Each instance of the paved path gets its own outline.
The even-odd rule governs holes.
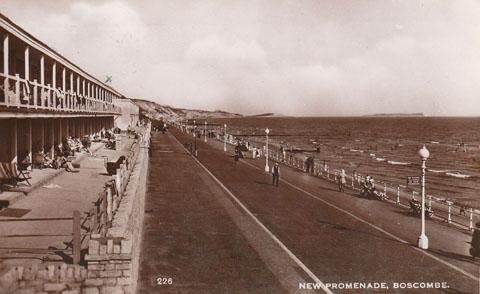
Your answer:
[[[130,145],[133,139],[123,138],[117,149],[119,150],[100,149],[92,156],[88,156],[81,161],[81,167],[78,173],[64,172],[31,192],[25,197],[11,205],[8,209],[15,209],[24,210],[25,214],[20,217],[0,217],[0,260],[5,264],[32,262],[44,260],[53,261],[71,261],[69,243],[72,239],[72,220],[33,221],[9,222],[5,220],[26,220],[34,218],[67,218],[72,216],[74,210],[80,210],[81,217],[85,217],[103,189],[105,182],[111,178],[106,172],[104,165],[104,157],[113,158],[125,153],[125,149]]]
[[[168,134],[158,134],[152,138],[152,156],[150,164],[142,245],[140,267],[139,293],[283,293],[296,291],[299,281],[312,281],[306,274],[298,270],[298,266],[249,216],[244,213],[195,161],[176,140],[172,135]],[[156,279],[163,279],[172,278],[172,285],[159,285]]]
[[[397,282],[446,282],[450,288],[445,291],[454,292],[478,293],[479,262],[472,262],[468,256],[468,243],[470,234],[435,221],[427,221],[427,232],[430,238],[430,250],[423,252],[414,246],[419,234],[419,219],[407,215],[406,210],[392,205],[388,203],[360,198],[353,194],[337,192],[334,184],[282,167],[283,181],[278,188],[270,186],[271,177],[263,172],[264,161],[246,160],[235,165],[232,157],[223,153],[221,144],[214,143],[213,147],[198,140],[199,154],[198,159],[268,228],[321,280],[328,283],[341,282],[387,282],[390,286]],[[192,137],[181,134],[176,134],[182,142],[193,141]]]

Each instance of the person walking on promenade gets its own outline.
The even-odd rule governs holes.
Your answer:
[[[346,183],[346,174],[344,169],[342,169],[340,174],[339,181],[339,192],[344,192],[344,187]]]
[[[234,160],[234,161],[236,165],[239,160],[240,155],[240,151],[238,147],[239,146],[235,147]]]
[[[277,164],[276,162],[272,168],[272,185],[274,185],[278,187],[280,174],[280,169],[278,163]]]
[[[310,167],[310,157],[306,157],[304,161],[305,168],[305,172],[308,173],[309,173]]]
[[[480,256],[480,222],[477,222],[475,226],[474,231],[472,236],[470,252],[472,259],[476,259],[475,258]]]
[[[314,172],[315,159],[314,156],[310,156],[312,157],[308,157],[308,162],[309,160],[308,167],[307,173],[311,174],[315,173]]]

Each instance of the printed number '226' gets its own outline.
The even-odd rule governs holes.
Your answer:
[[[157,281],[157,285],[172,285],[173,283],[173,278],[160,277],[155,281]]]

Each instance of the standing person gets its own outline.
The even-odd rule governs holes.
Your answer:
[[[342,169],[340,174],[339,181],[339,192],[344,192],[344,187],[346,183],[346,174],[344,169]]]
[[[314,175],[315,173],[315,156],[311,156],[313,157],[310,157],[310,174]]]
[[[234,159],[235,163],[236,164],[239,160],[240,155],[239,152],[240,152],[238,147],[239,146],[235,147]]]
[[[480,256],[480,222],[477,222],[475,226],[474,231],[472,237],[470,253],[473,259],[476,257]]]
[[[280,169],[278,163],[277,164],[276,162],[272,168],[272,185],[274,185],[278,187],[280,174]]]

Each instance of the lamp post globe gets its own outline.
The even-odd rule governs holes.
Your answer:
[[[228,125],[224,124],[224,152],[228,151],[227,150],[226,144],[227,140],[227,126]]]
[[[423,145],[423,146],[419,151],[418,153],[420,157],[423,160],[421,161],[426,161],[429,157],[430,153],[428,149],[427,149],[425,145]]]
[[[265,156],[266,160],[265,167],[265,172],[267,172],[268,173],[270,169],[269,170],[268,159],[268,153],[269,155],[268,146],[268,135],[270,131],[267,127],[265,131],[266,135],[266,152]]]
[[[421,173],[422,178],[421,179],[421,194],[422,199],[421,204],[421,233],[418,239],[418,247],[422,249],[428,249],[428,237],[426,236],[425,229],[425,178],[426,162],[429,157],[430,153],[424,144],[423,147],[419,150],[418,154],[422,160]]]

